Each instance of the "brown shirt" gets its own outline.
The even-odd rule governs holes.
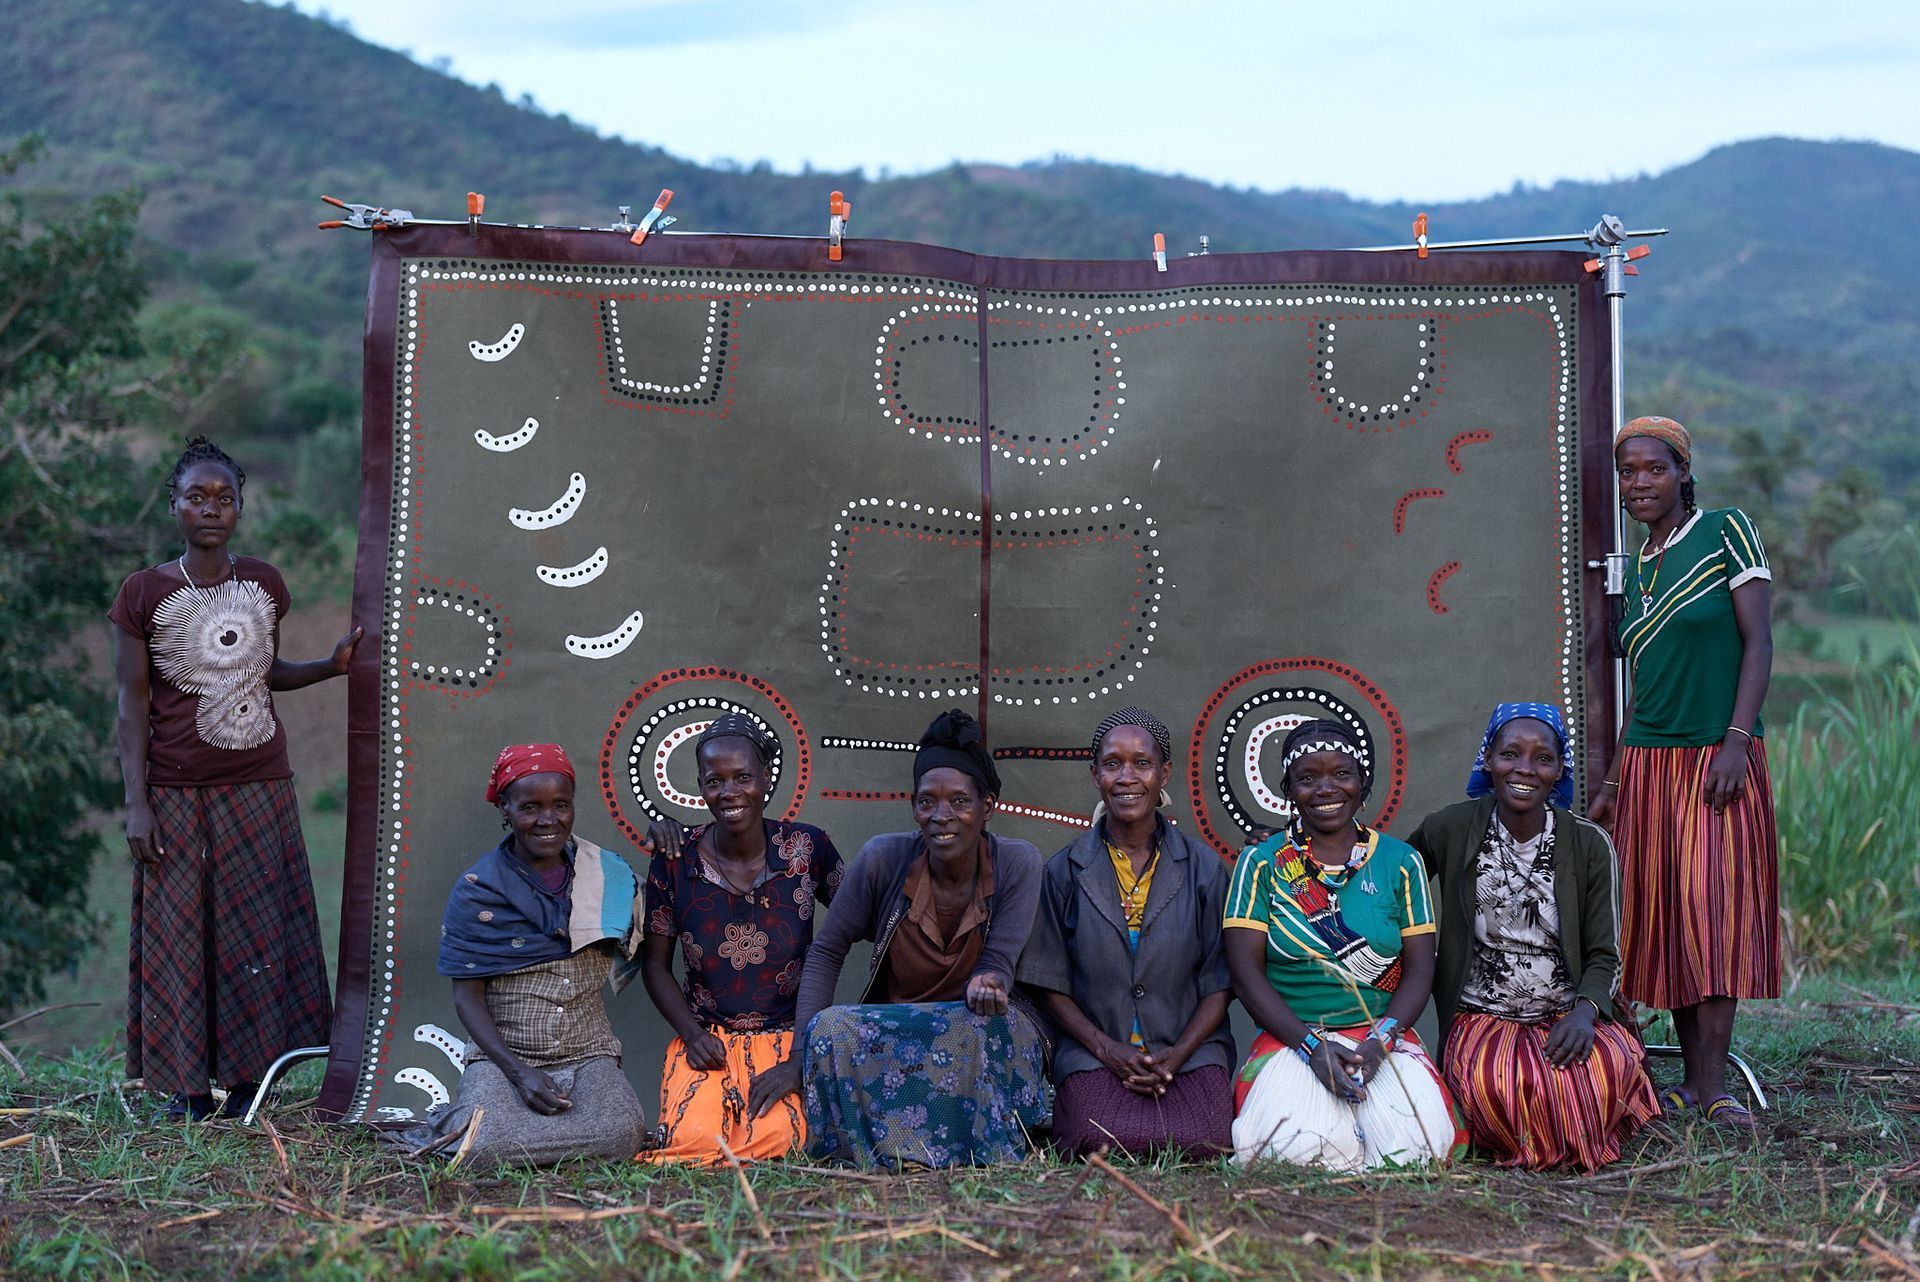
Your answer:
[[[238,557],[231,575],[210,586],[189,587],[173,563],[136,572],[125,580],[107,616],[125,633],[144,642],[149,664],[148,784],[157,788],[218,786],[290,778],[284,729],[276,717],[267,683],[276,651],[276,627],[291,603],[283,578],[271,564],[251,557]]]
[[[966,986],[985,944],[990,917],[986,903],[994,888],[992,859],[981,858],[971,900],[957,913],[942,913],[936,905],[929,855],[922,854],[908,871],[903,889],[910,905],[887,950],[885,981],[882,988],[886,1001],[896,1003],[951,1001],[964,999]]]

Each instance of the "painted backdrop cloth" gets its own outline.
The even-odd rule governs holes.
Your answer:
[[[559,960],[603,939],[616,941],[627,958],[638,948],[641,932],[635,910],[638,884],[626,860],[576,835],[567,853],[570,877],[558,892],[546,889],[511,849],[510,835],[477,861],[455,882],[444,911],[437,970],[449,978],[490,978],[540,962]]]
[[[727,1160],[719,1144],[723,1139],[733,1156],[745,1161],[778,1158],[800,1149],[806,1138],[806,1121],[799,1092],[782,1097],[764,1116],[754,1117],[749,1106],[752,1079],[783,1061],[793,1043],[793,1030],[746,1032],[711,1029],[726,1047],[726,1066],[719,1070],[699,1070],[689,1063],[684,1042],[677,1036],[668,1045],[660,1097],[661,1144],[640,1154],[640,1160],[652,1163],[720,1164]]]
[[[157,847],[165,852],[154,864],[134,862],[129,966],[127,1074],[157,1091],[205,1094],[210,1078],[229,1085],[259,1081],[275,1058],[291,1048],[326,1044],[332,1013],[311,877],[291,778],[221,787],[149,788]]]
[[[1661,1111],[1651,1082],[1645,1071],[1643,1046],[1630,1030],[1610,1020],[1597,1020],[1592,1053],[1586,1061],[1560,1069],[1549,1062],[1544,1051],[1554,1020],[1527,1022],[1464,1011],[1454,1017],[1443,1054],[1445,1082],[1466,1121],[1471,1143],[1501,1165],[1545,1169],[1567,1166],[1591,1172],[1620,1159],[1622,1144]]]
[[[695,745],[717,717],[753,717],[780,745],[766,766],[767,816],[823,828],[850,859],[872,835],[909,827],[912,756],[931,715],[959,706],[984,717],[1004,789],[991,831],[1051,853],[1091,824],[1086,733],[1122,705],[1151,707],[1173,732],[1170,822],[1216,852],[1238,850],[1251,826],[1276,827],[1283,725],[1328,716],[1365,738],[1377,778],[1361,820],[1393,833],[1458,793],[1460,733],[1515,691],[1566,708],[1576,744],[1604,741],[1611,728],[1584,721],[1606,661],[1584,650],[1606,616],[1583,564],[1603,552],[1610,452],[1605,297],[1581,250],[1398,255],[1298,250],[1099,262],[1021,260],[855,236],[835,263],[817,238],[706,234],[630,239],[606,230],[410,225],[371,238],[356,618],[379,623],[390,644],[360,648],[352,676],[348,949],[327,1103],[353,1119],[422,1106],[417,1074],[447,1067],[413,1029],[454,1024],[449,986],[434,974],[445,889],[501,834],[473,796],[502,745],[539,738],[575,754],[583,834],[631,853],[656,819],[706,823]],[[643,1001],[611,1010],[648,1112],[669,1031]]]
[[[960,1001],[914,1005],[884,1004],[829,1007],[814,1018],[808,1030],[803,1075],[810,1157],[865,1167],[943,1167],[1023,1161],[1029,1150],[1031,1133],[1045,1125],[1048,1111],[1045,1045],[1039,1030],[1018,1004],[1001,1016],[976,1016]]]
[[[1358,1104],[1337,1098],[1319,1083],[1295,1051],[1263,1031],[1257,1038],[1236,1083],[1236,1114],[1233,1136],[1236,1163],[1271,1160],[1345,1171],[1452,1161],[1464,1153],[1468,1135],[1438,1072],[1411,1029],[1406,1031],[1366,1087],[1366,1098]],[[1369,1029],[1362,1027],[1324,1034],[1349,1048],[1357,1045]]]
[[[1705,804],[1705,777],[1717,747],[1653,748],[1626,746],[1621,753],[1615,832],[1622,865],[1622,993],[1626,998],[1665,1010],[1688,1006],[1710,996],[1760,998],[1780,995],[1778,854],[1773,795],[1764,742],[1756,738],[1749,747],[1746,782],[1738,798],[1720,813]]]
[[[290,607],[290,594],[277,568],[253,557],[235,557],[232,575],[208,586],[188,586],[174,562],[136,572],[124,581],[107,615],[119,629],[144,642],[149,658],[148,785],[179,787],[226,785],[291,777],[284,726],[277,720],[267,680],[275,657],[275,631]]]

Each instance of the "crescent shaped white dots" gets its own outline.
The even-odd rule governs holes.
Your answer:
[[[542,565],[536,567],[536,574],[544,582],[553,586],[570,588],[581,586],[592,581],[601,575],[609,563],[608,549],[603,546],[588,558],[570,567],[554,567]]]
[[[640,633],[644,620],[641,610],[634,610],[619,627],[607,633],[592,637],[569,635],[565,643],[568,651],[579,658],[606,659],[617,655],[624,651]]]
[[[568,521],[577,511],[586,491],[586,482],[583,474],[576,472],[571,474],[566,492],[546,508],[539,510],[516,508],[510,510],[509,519],[517,527],[529,530],[553,528]]]
[[[482,448],[494,452],[504,453],[516,450],[532,440],[540,425],[537,419],[528,417],[522,427],[508,434],[498,435],[477,429],[474,434],[475,440]]]
[[[499,340],[491,344],[483,344],[475,340],[469,341],[468,346],[471,355],[478,360],[491,363],[502,360],[516,349],[526,332],[523,324],[517,322],[512,324]]]
[[[438,1025],[427,1023],[416,1027],[413,1034],[414,1040],[434,1047],[444,1053],[457,1071],[464,1071],[464,1041]]]
[[[398,1083],[415,1087],[429,1096],[433,1107],[443,1107],[451,1102],[451,1097],[446,1088],[434,1074],[416,1066],[409,1066],[398,1071],[393,1079]]]

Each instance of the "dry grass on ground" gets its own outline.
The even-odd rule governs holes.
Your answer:
[[[1654,1127],[1633,1142],[1627,1162],[1595,1176],[1541,1176],[1469,1162],[1453,1169],[1338,1177],[1286,1168],[1116,1162],[1111,1169],[1034,1159],[1021,1168],[872,1175],[777,1162],[736,1172],[653,1172],[625,1164],[486,1174],[403,1161],[385,1153],[366,1129],[322,1126],[283,1106],[272,1129],[154,1127],[128,1116],[152,1105],[117,1090],[117,1058],[27,1059],[25,1079],[0,1066],[0,1276],[87,1278],[944,1278],[1528,1277],[1542,1278],[1920,1277],[1920,1011],[1913,982],[1874,990],[1811,983],[1783,1003],[1754,1003],[1741,1035],[1777,1097],[1763,1134],[1750,1141],[1701,1124]]]

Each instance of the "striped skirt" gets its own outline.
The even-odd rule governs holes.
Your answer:
[[[1059,1083],[1053,1111],[1053,1141],[1063,1155],[1079,1156],[1109,1148],[1135,1158],[1169,1150],[1187,1157],[1206,1159],[1232,1152],[1233,1092],[1228,1068],[1211,1064],[1177,1075],[1163,1096],[1145,1096],[1130,1090],[1111,1071],[1101,1068],[1070,1074]]]
[[[1626,747],[1622,752],[1614,835],[1622,865],[1622,991],[1629,999],[1661,1009],[1686,1008],[1708,997],[1758,998],[1779,996],[1780,988],[1778,861],[1773,794],[1763,741],[1752,742],[1743,792],[1724,812],[1715,813],[1704,802],[1705,776],[1717,747],[1671,748]]]
[[[791,1030],[735,1033],[716,1028],[712,1031],[726,1045],[726,1069],[706,1072],[690,1066],[683,1041],[676,1036],[667,1047],[661,1090],[661,1145],[639,1154],[639,1161],[652,1164],[679,1163],[710,1165],[726,1161],[720,1141],[740,1160],[779,1158],[799,1148],[806,1138],[806,1124],[797,1093],[778,1100],[764,1116],[753,1118],[748,1107],[753,1078],[785,1059],[794,1037]]]
[[[1623,1142],[1659,1113],[1658,1100],[1644,1068],[1644,1049],[1629,1030],[1609,1020],[1596,1021],[1593,1049],[1588,1061],[1562,1069],[1550,1065],[1544,1051],[1551,1023],[1524,1023],[1479,1013],[1461,1013],[1454,1018],[1445,1043],[1444,1078],[1467,1123],[1471,1143],[1501,1165],[1540,1169],[1572,1165],[1590,1173],[1619,1159]]]
[[[205,1094],[211,1079],[228,1086],[258,1082],[276,1057],[290,1049],[329,1042],[331,1009],[314,896],[293,783],[284,779],[218,787],[149,789],[157,844],[165,853],[156,863],[134,863],[128,1010],[128,1076],[159,1092]]]

